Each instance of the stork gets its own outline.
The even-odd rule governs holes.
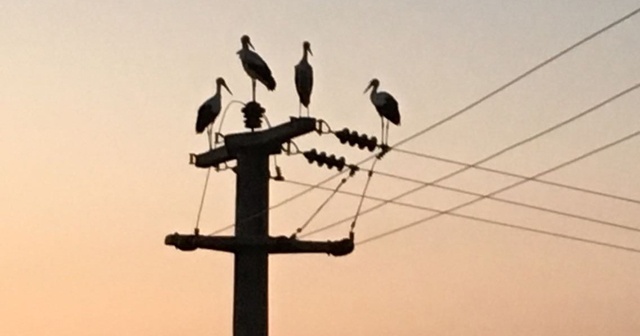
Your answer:
[[[305,41],[303,44],[303,56],[300,62],[295,67],[295,83],[300,102],[299,109],[299,116],[301,116],[301,106],[304,106],[307,110],[307,116],[309,116],[309,108],[310,100],[313,84],[313,69],[308,62],[308,54],[313,55],[312,51],[311,51],[309,42]]]
[[[252,97],[254,102],[255,100],[256,80],[260,81],[267,89],[271,91],[275,90],[276,83],[272,75],[271,71],[266,63],[258,54],[248,48],[254,49],[253,45],[251,44],[249,36],[244,35],[241,37],[242,49],[237,52],[242,63],[243,67],[246,72],[252,79]]]
[[[384,146],[388,141],[389,121],[396,125],[400,125],[400,115],[397,101],[388,93],[383,91],[379,92],[377,90],[379,86],[379,80],[374,78],[370,82],[364,92],[365,94],[371,87],[370,99],[381,118],[381,141]],[[385,130],[385,118],[386,120],[386,133]]]
[[[202,104],[198,110],[197,119],[195,128],[197,133],[199,134],[207,130],[208,139],[210,148],[212,148],[212,130],[214,121],[220,113],[221,109],[221,87],[224,87],[231,95],[232,93],[226,84],[223,78],[219,77],[216,81],[216,93]]]

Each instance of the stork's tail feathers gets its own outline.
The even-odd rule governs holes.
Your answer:
[[[398,126],[401,124],[401,120],[400,115],[399,113],[393,113],[386,117],[395,125],[399,125]]]
[[[199,118],[195,128],[197,134],[203,133],[208,125],[209,124],[206,124],[202,121]]]
[[[270,92],[271,91],[275,90],[276,86],[276,83],[274,78],[272,77],[274,76],[270,76],[264,80],[263,83],[267,88]]]

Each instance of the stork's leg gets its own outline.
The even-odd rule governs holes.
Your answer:
[[[309,107],[306,107],[307,113],[307,117],[310,117],[310,114]]]
[[[212,125],[209,125],[207,128],[207,134],[209,146],[209,149],[212,149]]]
[[[255,98],[256,84],[256,80],[252,78],[252,98],[255,103]]]
[[[301,111],[302,103],[299,103],[299,117],[301,117]]]
[[[389,121],[387,121],[386,124],[385,138],[386,142],[385,144],[389,143],[388,142],[389,132]]]
[[[385,143],[384,132],[384,120],[382,116],[381,118],[381,144],[383,145],[387,143]]]

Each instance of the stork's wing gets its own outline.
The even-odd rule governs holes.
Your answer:
[[[197,134],[204,132],[208,125],[214,121],[215,117],[212,117],[211,106],[206,102],[202,104],[198,110],[196,125],[195,129]]]
[[[298,64],[295,68],[295,79],[296,89],[300,99],[300,102],[306,107],[308,107],[313,86],[313,70],[311,66],[307,64]]]
[[[257,80],[264,84],[269,90],[274,90],[276,86],[276,82],[272,75],[271,71],[265,61],[256,53],[252,52],[248,52],[244,61],[244,65],[247,72],[255,74]]]
[[[400,125],[400,116],[398,104],[394,97],[389,94],[385,92],[378,93],[381,95],[383,104],[380,106],[379,111],[384,117],[396,125]]]

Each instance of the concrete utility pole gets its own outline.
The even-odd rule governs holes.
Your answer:
[[[269,237],[269,155],[280,153],[283,144],[296,137],[315,131],[317,122],[314,118],[293,118],[288,122],[264,131],[253,130],[260,127],[260,119],[264,111],[258,103],[252,102],[247,104],[243,110],[245,117],[245,125],[253,131],[229,135],[224,138],[225,146],[192,157],[192,163],[201,168],[215,167],[232,160],[236,160],[236,195],[235,236],[209,236],[172,234],[165,237],[165,244],[174,246],[180,250],[191,251],[199,248],[230,252],[235,254],[234,267],[234,291],[233,336],[268,336],[268,255],[276,253],[325,253],[336,256],[348,255],[354,248],[353,237],[333,242],[323,242],[303,241],[282,236],[276,237]]]

